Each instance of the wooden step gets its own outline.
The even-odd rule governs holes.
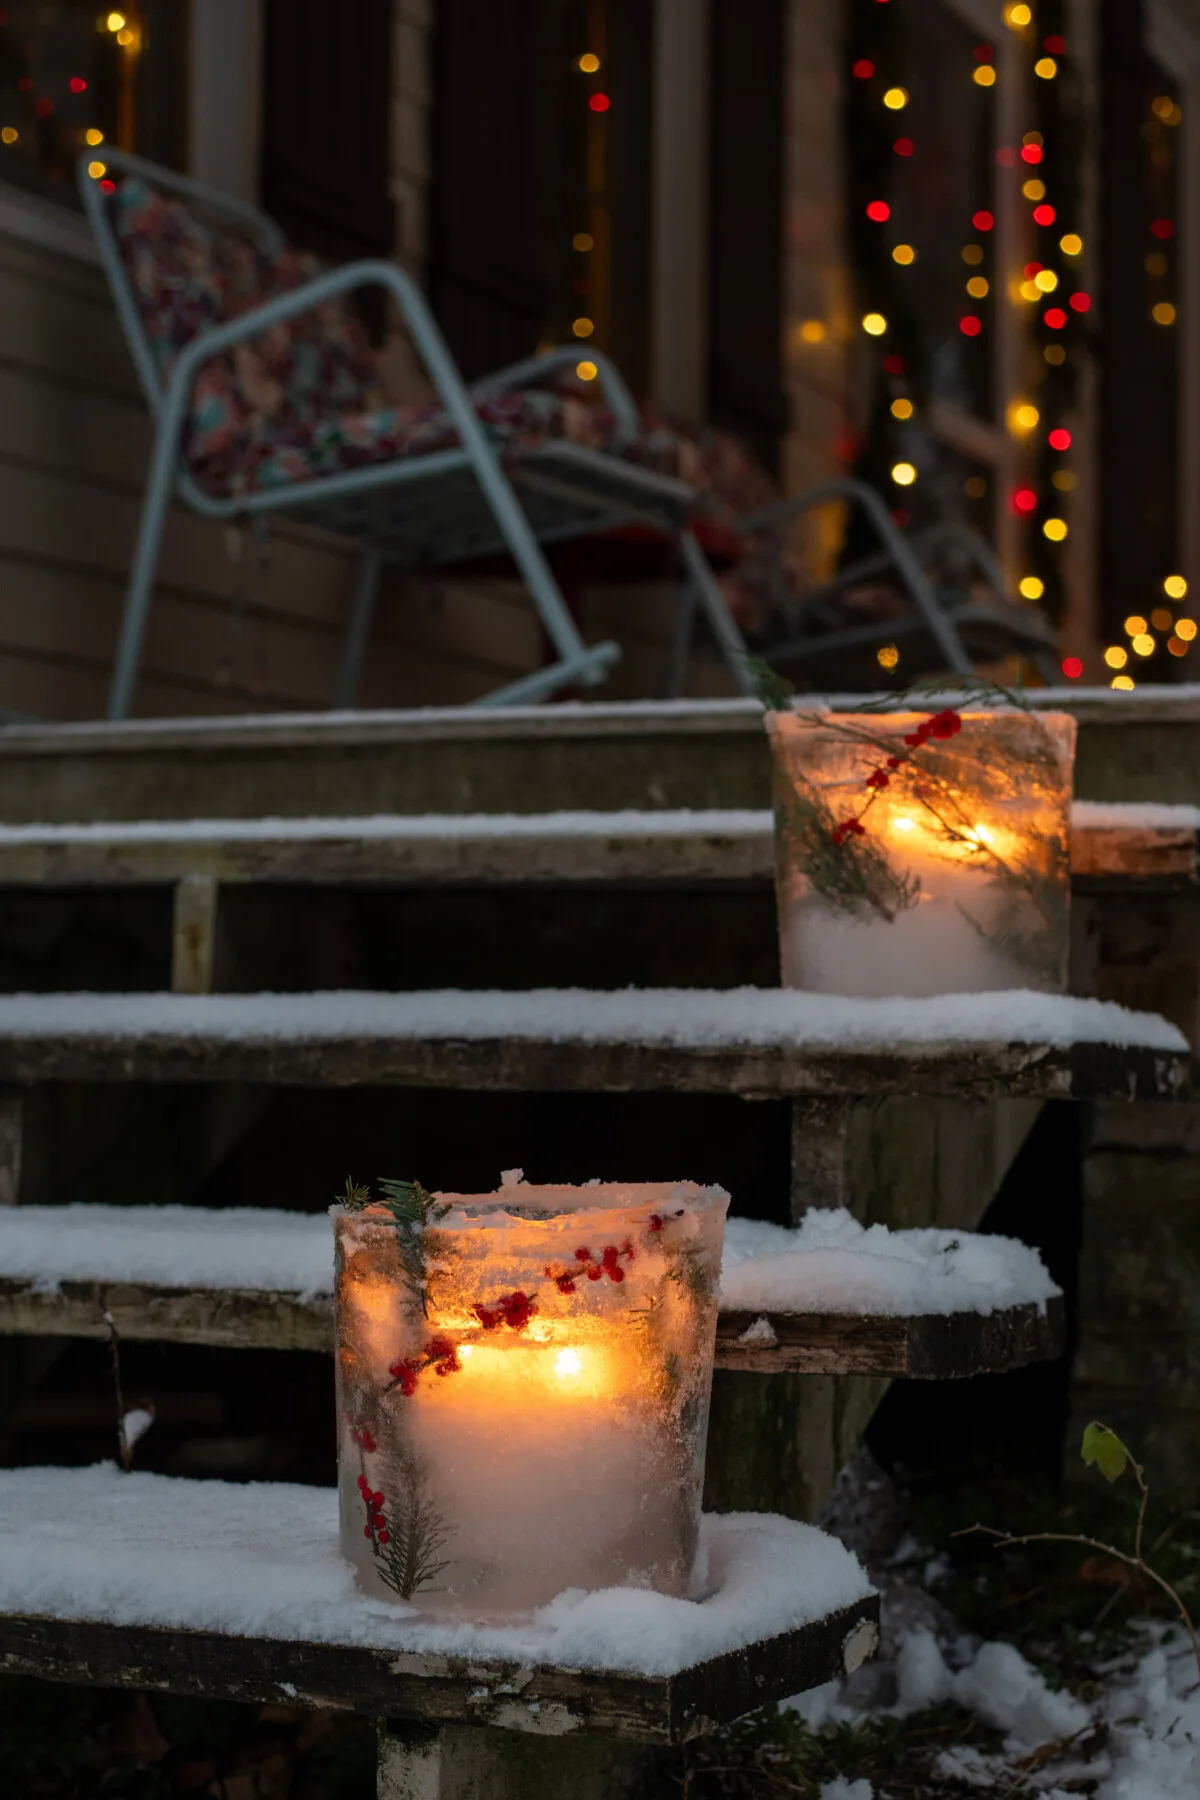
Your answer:
[[[312,885],[440,885],[600,883],[771,883],[774,878],[773,816],[768,809],[662,809],[647,810],[502,813],[131,820],[92,824],[0,824],[0,887],[117,887],[167,885],[200,878],[224,885],[271,882]],[[1070,839],[1072,882],[1086,891],[1112,886],[1196,889],[1200,814],[1192,807],[1075,804]]]
[[[638,1593],[638,1637],[652,1645],[641,1669],[615,1648],[621,1627],[581,1629],[577,1623],[441,1627],[356,1594],[338,1549],[336,1496],[329,1490],[271,1484],[269,1489],[99,1470],[17,1470],[0,1473],[1,1661],[5,1672],[86,1685],[137,1688],[243,1701],[341,1707],[398,1720],[494,1725],[550,1740],[581,1731],[647,1742],[678,1743],[748,1711],[836,1678],[866,1660],[878,1642],[878,1601],[853,1558],[823,1533],[779,1519],[705,1522],[714,1571],[728,1586],[692,1609],[692,1624],[678,1617],[679,1601],[662,1601],[667,1630],[647,1628],[647,1594]]]
[[[1190,1059],[1182,1034],[1156,1015],[1130,1013],[1095,1000],[1018,992],[868,1002],[775,989],[568,991],[341,993],[232,995],[148,994],[55,994],[0,997],[0,1082],[246,1082],[308,1086],[378,1085],[537,1092],[685,1091],[730,1093],[755,1098],[813,1095],[1162,1099],[1184,1098],[1190,1086]]]

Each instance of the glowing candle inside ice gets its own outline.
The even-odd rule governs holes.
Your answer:
[[[631,1584],[687,1592],[696,1549],[726,1195],[691,1184],[537,1189],[521,1183],[487,1196],[438,1196],[420,1227],[400,1227],[383,1206],[334,1210],[338,1255],[337,1304],[340,1481],[344,1548],[367,1592],[412,1599],[425,1608],[497,1615],[532,1609],[565,1589]]]
[[[823,992],[873,996],[1029,987],[1059,992],[1066,989],[1069,891],[1068,830],[1075,724],[1070,716],[1025,711],[956,713],[946,708],[935,720],[921,714],[774,714],[768,719],[775,765],[777,887],[783,984]]]

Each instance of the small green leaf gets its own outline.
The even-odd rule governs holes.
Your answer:
[[[1133,1460],[1129,1451],[1117,1434],[1104,1425],[1094,1421],[1087,1426],[1082,1440],[1081,1455],[1085,1464],[1094,1464],[1110,1483],[1118,1479]]]

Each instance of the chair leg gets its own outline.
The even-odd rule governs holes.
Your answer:
[[[717,641],[718,647],[736,681],[741,694],[752,696],[755,691],[746,645],[700,545],[691,530],[682,530],[678,540],[686,574]]]
[[[335,710],[354,708],[357,704],[371,623],[376,601],[383,560],[380,552],[372,546],[364,546],[360,556],[342,661],[334,687],[332,706]]]
[[[110,720],[123,720],[129,716],[140,663],[143,640],[152,598],[162,532],[169,498],[172,478],[171,445],[167,442],[156,445],[141,516],[114,665],[107,715]]]
[[[674,699],[683,696],[694,631],[696,608],[696,589],[691,579],[685,579],[679,590],[674,630],[668,660],[665,684],[665,698]]]

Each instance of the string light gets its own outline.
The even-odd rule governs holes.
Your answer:
[[[1132,639],[1131,647],[1136,655],[1145,659],[1152,655],[1156,647],[1156,639],[1148,633],[1140,633]]]
[[[16,128],[9,126],[0,130],[0,141],[7,145],[18,141],[19,134]]]
[[[891,404],[890,410],[892,415],[899,420],[908,420],[913,416],[914,410],[913,402],[907,398],[901,397],[894,400]]]
[[[1166,257],[1160,252],[1149,252],[1144,259],[1144,267],[1147,274],[1156,279],[1166,274],[1168,265]]]
[[[1063,254],[1069,257],[1076,257],[1082,254],[1084,246],[1082,238],[1077,233],[1067,233],[1061,238],[1059,247]]]
[[[870,312],[862,318],[862,328],[869,336],[882,336],[887,331],[887,320],[880,312]]]
[[[881,198],[869,201],[865,209],[867,217],[874,222],[879,223],[885,222],[890,218],[891,210],[889,204]]]
[[[1144,634],[1147,630],[1147,620],[1139,615],[1131,615],[1124,620],[1124,629],[1126,634],[1132,638]]]
[[[983,262],[984,256],[984,251],[982,246],[974,244],[969,244],[964,247],[961,253],[963,261],[969,265],[977,265]]]
[[[575,371],[577,377],[584,381],[591,381],[595,379],[598,373],[598,366],[592,361],[584,360],[577,364]]]
[[[596,54],[588,52],[580,56],[578,66],[581,72],[588,74],[597,72],[600,68],[600,59]]]
[[[589,109],[596,113],[605,113],[610,109],[611,103],[609,96],[601,92],[595,92],[589,98],[588,103]]]
[[[1156,607],[1151,614],[1151,623],[1158,631],[1169,631],[1173,625],[1173,619],[1171,613],[1164,607]]]
[[[1054,223],[1057,215],[1055,209],[1051,204],[1044,202],[1033,209],[1032,217],[1035,224],[1041,227],[1048,227]]]
[[[893,465],[890,472],[891,478],[898,486],[905,487],[911,486],[917,480],[918,472],[915,466],[911,462],[901,461]]]
[[[883,96],[883,105],[890,110],[897,111],[902,110],[907,105],[909,98],[909,92],[902,87],[897,86],[887,89]]]
[[[896,154],[903,157],[908,157],[914,155],[915,147],[913,140],[907,137],[900,137],[893,143],[893,149]]]
[[[1156,324],[1163,326],[1169,326],[1175,323],[1177,314],[1175,306],[1169,302],[1159,302],[1151,309],[1151,316]]]
[[[1179,574],[1170,574],[1163,581],[1163,590],[1172,600],[1180,600],[1186,597],[1188,590],[1188,584],[1186,578]]]
[[[1019,3],[1006,6],[1004,10],[1004,21],[1012,30],[1022,30],[1032,22],[1032,10],[1028,4]]]
[[[1172,635],[1168,638],[1167,645],[1168,652],[1174,656],[1181,657],[1187,654],[1187,644],[1176,636]]]
[[[594,330],[594,322],[588,317],[578,317],[573,322],[572,329],[575,336],[585,338],[591,335]]]
[[[1181,618],[1176,621],[1175,628],[1175,634],[1185,642],[1190,642],[1196,639],[1198,628],[1196,621],[1190,618]]]
[[[1152,221],[1150,228],[1151,234],[1162,242],[1168,240],[1174,235],[1174,227],[1171,220],[1163,216]]]
[[[124,15],[114,10],[106,17],[105,24],[108,31],[113,34],[117,34],[126,27],[126,19]]]
[[[1063,674],[1069,679],[1077,679],[1082,676],[1084,666],[1080,658],[1073,656],[1065,657],[1060,666]]]
[[[983,88],[989,88],[995,85],[997,78],[995,69],[989,64],[983,64],[976,67],[973,73],[973,82]]]
[[[869,80],[875,73],[875,64],[869,59],[864,57],[857,60],[852,66],[851,72],[854,77],[861,80]]]
[[[1018,591],[1023,599],[1030,601],[1036,601],[1043,597],[1044,591],[1044,583],[1040,578],[1034,575],[1022,577],[1018,584]]]
[[[975,229],[982,232],[990,231],[994,225],[994,217],[992,213],[984,208],[975,212],[972,217],[972,224]]]
[[[986,495],[988,486],[986,479],[978,475],[968,477],[964,485],[965,491],[969,497],[976,499],[982,498]]]
[[[960,333],[968,337],[974,337],[980,335],[982,331],[982,321],[976,316],[969,313],[960,317],[959,324]]]
[[[1061,469],[1054,472],[1051,477],[1052,484],[1059,492],[1069,492],[1073,490],[1076,484],[1074,473]]]
[[[1008,409],[1007,421],[1010,432],[1015,435],[1022,435],[1030,432],[1038,425],[1040,416],[1037,408],[1031,402],[1016,400],[1011,403]]]
[[[88,173],[91,178],[95,180],[101,179],[107,172],[106,164],[101,161],[92,161],[88,166]]]
[[[799,328],[799,336],[804,343],[811,344],[817,344],[823,342],[827,334],[824,322],[818,319],[807,319],[802,322]]]
[[[1047,442],[1052,449],[1061,453],[1071,448],[1072,438],[1071,433],[1063,427],[1056,427],[1048,433]]]
[[[88,84],[86,79],[77,76],[70,78],[68,83],[69,89],[72,93],[77,94],[86,91]]]
[[[1128,653],[1124,647],[1119,645],[1108,646],[1104,652],[1104,661],[1111,668],[1120,670],[1125,667],[1128,661]]]
[[[1058,70],[1058,65],[1054,58],[1048,56],[1038,59],[1034,65],[1034,75],[1047,81],[1056,77]]]
[[[1037,178],[1031,178],[1022,185],[1022,193],[1025,198],[1031,201],[1039,201],[1044,198],[1046,191],[1044,182]]]
[[[917,254],[913,246],[906,244],[898,244],[893,248],[892,259],[901,266],[908,266],[915,262]]]
[[[895,644],[890,643],[879,647],[876,653],[877,661],[881,667],[887,670],[892,670],[898,665],[900,658],[899,650]]]
[[[1135,689],[1136,683],[1130,676],[1123,674],[1113,678],[1110,685],[1113,689],[1129,691]]]
[[[983,298],[988,294],[990,285],[987,279],[981,276],[974,276],[966,284],[966,291],[973,298]]]
[[[1057,273],[1049,268],[1040,269],[1033,279],[1034,286],[1041,293],[1051,293],[1057,289],[1059,280]]]
[[[1037,494],[1032,488],[1022,487],[1015,491],[1012,498],[1014,507],[1019,513],[1031,513],[1037,507]]]
[[[1090,296],[1086,292],[1078,291],[1070,296],[1068,303],[1072,310],[1081,313],[1085,313],[1090,310],[1091,302]]]
[[[1043,534],[1049,541],[1057,543],[1064,541],[1068,535],[1069,529],[1066,521],[1059,517],[1051,517],[1044,520],[1042,528]]]
[[[87,145],[91,147],[96,147],[104,141],[104,132],[96,128],[88,128],[84,134],[84,139]]]

